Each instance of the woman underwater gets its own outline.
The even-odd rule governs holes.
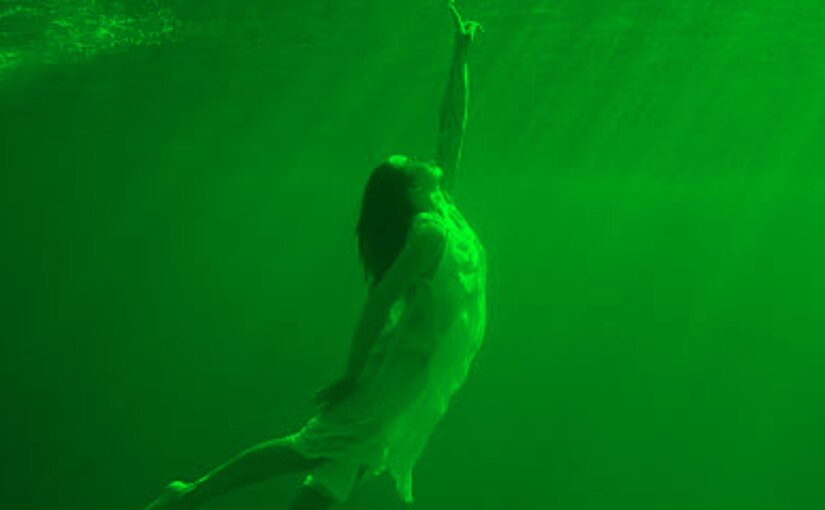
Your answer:
[[[293,501],[292,510],[321,510],[346,501],[355,486],[368,477],[387,471],[394,477],[400,497],[412,504],[412,470],[433,429],[446,411],[450,398],[462,384],[483,337],[486,323],[486,255],[483,247],[450,196],[460,158],[467,113],[468,83],[467,54],[481,25],[463,19],[451,0],[448,5],[456,22],[457,33],[450,75],[441,111],[436,164],[414,161],[404,156],[392,156],[373,170],[365,187],[357,231],[359,252],[370,290],[355,331],[345,376],[316,394],[319,412],[294,434],[256,444],[193,483],[173,481],[146,510],[194,509],[215,497],[276,475],[295,471],[308,473],[298,497]]]

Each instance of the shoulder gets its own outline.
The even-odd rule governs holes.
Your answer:
[[[431,272],[444,252],[446,244],[446,234],[443,223],[437,214],[422,213],[414,217],[405,245],[372,293],[373,299],[388,306],[401,296],[412,285]]]
[[[445,249],[447,242],[447,230],[443,219],[438,213],[427,212],[417,214],[414,218],[405,244],[404,255],[408,258],[415,260],[416,270],[427,272],[432,268],[433,263],[440,259]]]

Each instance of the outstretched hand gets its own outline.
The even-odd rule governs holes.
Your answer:
[[[473,21],[464,21],[461,14],[455,4],[455,0],[448,0],[448,7],[454,15],[455,22],[458,35],[463,37],[468,42],[473,42],[478,31],[484,32],[484,28],[480,23]]]

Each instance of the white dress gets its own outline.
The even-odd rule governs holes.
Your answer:
[[[417,228],[425,222],[440,222],[446,234],[445,250],[432,274],[423,277],[394,305],[381,335],[371,350],[355,391],[338,405],[311,418],[304,427],[289,437],[297,450],[307,457],[330,459],[307,476],[305,483],[344,503],[354,487],[365,476],[376,476],[386,470],[393,476],[401,499],[412,503],[412,471],[433,429],[447,410],[450,398],[464,382],[472,361],[482,342],[486,323],[486,253],[476,234],[452,202],[447,199],[439,204],[436,211],[417,215],[411,228]]]

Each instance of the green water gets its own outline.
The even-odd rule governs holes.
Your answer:
[[[487,27],[471,59],[472,95],[463,166],[454,195],[487,247],[490,267],[488,335],[471,373],[415,471],[418,509],[543,509],[598,510],[813,509],[825,502],[825,194],[825,4],[819,1],[462,1],[459,5]],[[354,229],[362,187],[371,167],[392,152],[432,158],[439,102],[450,59],[451,26],[441,1],[383,2],[159,0],[151,2],[7,2],[0,5],[0,177],[2,260],[0,371],[2,454],[0,507],[20,509],[142,508],[172,478],[191,479],[257,441],[294,431],[312,414],[311,394],[341,372],[364,292],[357,262]],[[210,509],[287,508],[301,478],[296,474],[253,487],[210,505]],[[357,491],[347,508],[401,509],[388,479]]]

